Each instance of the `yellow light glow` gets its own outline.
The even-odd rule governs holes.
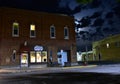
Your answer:
[[[16,22],[14,22],[13,25],[18,25],[16,26],[20,25]]]
[[[106,44],[107,48],[109,48],[110,44],[108,43]]]
[[[30,30],[34,31],[35,29],[35,25],[31,25],[30,28]]]

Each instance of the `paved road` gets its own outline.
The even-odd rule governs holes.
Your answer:
[[[0,76],[6,76],[7,74],[7,76],[11,75],[9,76],[13,75],[12,76],[16,75],[31,74],[39,73],[40,74],[49,73],[64,72],[88,72],[103,73],[107,73],[120,75],[120,64],[116,64],[118,65],[100,65],[102,66],[94,65],[80,66],[65,67],[43,67],[45,68],[37,67],[23,68],[16,67],[12,68],[4,68],[0,69]]]
[[[37,73],[41,74],[45,73],[49,73],[64,72],[70,72],[83,71],[84,69],[88,69],[89,67],[89,69],[98,66],[96,65],[91,65],[87,66],[79,66],[65,67],[45,67],[43,68],[39,67],[41,68],[38,67],[24,68],[15,67],[11,68],[13,67],[9,68],[4,68],[0,69],[0,76],[7,76],[5,75],[10,76],[8,75],[12,76],[10,75],[16,75],[29,74],[33,74]]]
[[[0,69],[0,84],[57,84],[55,83],[60,84],[120,84],[119,78],[120,80],[120,73],[119,75],[120,70],[119,65],[104,65],[100,66],[94,65],[89,65],[87,66],[80,66],[64,67],[47,67],[41,68],[37,67],[23,68],[16,67],[12,68],[4,68]],[[108,72],[107,71],[107,69],[109,74],[104,74]],[[98,71],[103,70],[100,72]],[[104,73],[103,72],[104,70]]]

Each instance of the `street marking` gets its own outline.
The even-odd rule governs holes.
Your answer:
[[[96,67],[98,65],[87,65],[89,66],[85,65],[87,66],[78,66],[66,67],[61,68],[64,69],[68,69],[81,68],[87,68]]]

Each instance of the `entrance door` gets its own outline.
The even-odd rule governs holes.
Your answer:
[[[21,67],[28,67],[28,53],[22,53],[21,56]]]
[[[65,62],[68,62],[68,59],[67,52],[61,52],[63,53],[59,52],[57,53],[58,57],[58,63],[62,65],[63,66],[65,66]]]

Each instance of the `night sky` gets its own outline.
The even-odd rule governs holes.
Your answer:
[[[88,50],[91,50],[92,42],[97,41],[101,39],[103,39],[111,35],[120,34],[120,5],[120,0],[94,0],[92,2],[83,4],[81,3],[75,2],[80,0],[0,0],[0,6],[3,7],[11,7],[15,8],[26,9],[30,10],[46,12],[57,13],[68,14],[66,15],[74,16],[75,18],[75,22],[76,26],[75,29],[76,33],[77,45],[79,51],[85,51],[85,47],[86,45],[88,46]]]
[[[27,9],[41,11],[46,11],[47,13],[47,11],[51,12],[55,12],[57,10],[58,2],[57,0],[0,0],[0,5],[3,6],[11,7],[18,8]]]

